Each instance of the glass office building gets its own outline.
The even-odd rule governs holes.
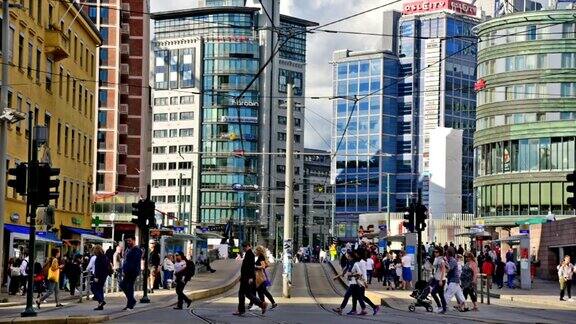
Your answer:
[[[462,201],[461,211],[452,212],[473,212],[473,138],[475,123],[476,98],[474,88],[477,50],[471,30],[478,22],[473,16],[443,11],[416,15],[405,14],[398,22],[400,68],[399,101],[398,106],[399,122],[398,145],[399,155],[397,163],[398,174],[397,189],[397,204],[405,207],[408,200],[416,197],[418,189],[422,189],[423,203],[430,203],[430,182],[435,173],[429,166],[430,148],[430,131],[439,127],[463,129],[462,166],[462,193],[460,197],[451,197]]]
[[[566,175],[575,169],[576,129],[576,54],[576,27],[572,12],[568,10],[544,10],[515,13],[480,24],[475,30],[479,37],[478,77],[485,86],[478,94],[477,129],[475,136],[476,178],[474,183],[476,191],[476,213],[485,219],[486,224],[499,225],[515,224],[519,219],[552,213],[558,218],[576,214],[574,209],[566,203],[567,193]]]
[[[334,126],[332,140],[332,148],[337,154],[332,166],[332,175],[335,181],[336,191],[336,236],[350,238],[355,236],[359,213],[377,212],[389,209],[395,210],[396,186],[397,98],[398,58],[390,52],[353,52],[346,50],[334,53],[334,95],[339,98],[333,104]],[[388,174],[390,178],[389,187],[387,181]],[[386,204],[390,200],[390,207]]]
[[[194,149],[201,152],[196,166],[199,187],[198,202],[197,219],[201,223],[224,223],[230,219],[240,223],[256,218],[258,178],[258,157],[250,154],[258,151],[259,131],[259,82],[255,82],[240,98],[241,93],[259,70],[260,55],[257,30],[257,8],[237,7],[220,7],[220,3],[211,3],[210,7],[193,9],[188,12],[169,12],[154,14],[157,42],[193,37],[202,42],[202,46],[166,48],[156,50],[154,71],[156,96],[163,90],[188,89],[183,92],[200,94],[193,88],[201,89],[200,118],[199,129],[191,129],[189,134],[198,133]],[[201,55],[200,66],[195,65],[195,55]],[[187,216],[187,212],[183,210],[182,215]],[[195,80],[199,80],[200,84],[195,84]]]

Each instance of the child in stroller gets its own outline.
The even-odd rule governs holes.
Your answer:
[[[415,285],[415,288],[410,296],[416,300],[411,304],[410,304],[408,308],[410,312],[414,312],[416,309],[416,307],[424,307],[428,313],[433,311],[432,301],[428,297],[430,293],[431,289],[429,283],[423,280],[419,280]]]

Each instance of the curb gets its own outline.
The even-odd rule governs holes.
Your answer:
[[[56,316],[48,317],[40,317],[22,318],[20,317],[0,320],[0,324],[9,323],[17,323],[21,324],[30,323],[56,324],[78,324],[101,323],[107,321],[111,318],[107,315],[102,315],[98,316],[82,316],[54,317]]]

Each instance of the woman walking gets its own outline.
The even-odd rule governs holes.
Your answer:
[[[63,307],[63,305],[59,303],[58,296],[59,298],[59,290],[58,283],[60,275],[60,272],[63,267],[64,266],[59,264],[60,253],[59,249],[53,248],[51,251],[51,257],[47,261],[44,267],[42,272],[47,272],[48,287],[46,293],[36,300],[36,304],[39,310],[42,302],[43,302],[54,293],[56,307]]]
[[[571,263],[570,256],[566,255],[561,263],[557,267],[560,286],[560,301],[565,301],[564,296],[566,291],[569,299],[569,301],[573,301],[571,297],[571,291],[572,279],[574,271],[574,267]]]
[[[402,289],[406,290],[408,289],[412,289],[412,274],[411,265],[412,261],[411,256],[407,255],[405,251],[402,251],[401,254],[402,276],[403,283],[402,285]]]
[[[176,254],[174,266],[174,273],[176,280],[176,293],[178,297],[178,302],[176,307],[174,307],[175,310],[179,310],[183,309],[183,304],[185,301],[188,309],[192,301],[184,292],[185,285],[190,276],[186,276],[186,273],[192,269],[187,269],[188,263],[186,258],[182,252],[177,252]]]
[[[475,257],[470,251],[465,254],[466,262],[462,269],[461,278],[461,286],[463,290],[464,299],[467,299],[469,295],[471,300],[473,304],[473,310],[478,312],[477,297],[477,288],[478,268]]]
[[[350,297],[353,296],[357,298],[360,304],[362,310],[359,315],[367,315],[366,309],[365,311],[366,306],[362,297],[359,285],[358,278],[362,278],[362,271],[360,267],[360,258],[355,252],[352,257],[354,264],[349,271],[345,270],[341,275],[335,277],[334,279],[346,275],[348,282],[348,288],[344,296],[344,299],[339,307],[332,310],[340,315],[342,315],[343,310],[346,306]],[[355,311],[350,311],[352,312],[346,313],[349,315],[357,315]]]
[[[446,284],[446,272],[447,266],[443,254],[443,248],[439,245],[434,248],[433,274],[433,277],[431,281],[431,294],[437,306],[437,312],[442,314],[446,313],[447,309],[447,304],[444,295],[444,291]]]
[[[256,290],[261,301],[264,301],[265,296],[271,303],[271,310],[278,306],[273,297],[267,289],[268,277],[266,273],[266,268],[268,268],[268,264],[266,260],[266,256],[265,250],[263,246],[257,246],[255,250],[257,259],[255,267],[256,271],[256,283],[257,287]],[[258,279],[262,277],[264,279]]]
[[[93,248],[93,255],[95,256],[95,260],[93,274],[93,282],[92,289],[96,300],[100,304],[93,310],[103,310],[106,303],[104,299],[104,285],[108,276],[109,276],[112,271],[110,262],[106,256],[103,249],[100,245],[95,245]]]
[[[170,289],[172,284],[171,283],[173,280],[173,276],[175,269],[174,263],[173,260],[173,256],[170,252],[165,258],[163,261],[162,265],[163,275],[163,289]],[[170,280],[170,285],[169,283]]]

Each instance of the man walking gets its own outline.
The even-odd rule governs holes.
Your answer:
[[[266,311],[268,304],[262,301],[255,296],[255,256],[249,243],[245,242],[242,245],[244,253],[241,269],[240,284],[239,294],[238,295],[239,299],[238,310],[233,314],[237,316],[242,316],[246,312],[245,307],[245,298],[248,298],[252,304],[259,306],[262,310],[263,315]]]
[[[184,293],[184,289],[186,284],[190,279],[190,275],[186,275],[191,269],[187,268],[188,264],[186,258],[182,252],[178,252],[175,254],[174,273],[176,281],[176,293],[178,297],[178,301],[177,306],[173,309],[179,310],[183,309],[183,303],[186,302],[187,308],[191,306],[192,300]]]
[[[136,303],[134,296],[134,287],[135,281],[137,277],[140,272],[140,264],[142,257],[142,250],[137,246],[135,246],[135,240],[134,236],[130,236],[126,239],[126,243],[127,249],[125,255],[124,261],[122,266],[123,278],[120,289],[121,288],[126,296],[127,302],[126,307],[122,310],[133,309]]]

